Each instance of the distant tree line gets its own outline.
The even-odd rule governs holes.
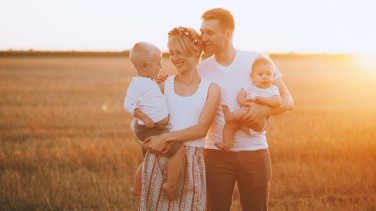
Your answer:
[[[44,56],[70,56],[91,57],[129,57],[129,50],[121,51],[46,51],[34,50],[6,50],[0,51],[0,57],[15,57]],[[331,54],[321,53],[303,54],[291,52],[289,53],[270,53],[269,56],[273,59],[314,59],[320,58],[341,59],[347,59],[351,58],[351,54]],[[169,57],[168,52],[163,52],[163,57],[165,58]],[[203,54],[203,60],[211,55]]]
[[[25,51],[17,50],[8,50],[6,51],[0,51],[0,57],[9,56],[19,56],[23,57],[28,56],[73,56],[94,57],[118,57],[116,56],[123,57],[128,57],[129,55],[129,51],[114,52],[110,51],[49,51],[29,50]]]

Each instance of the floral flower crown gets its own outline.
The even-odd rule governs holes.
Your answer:
[[[168,34],[168,36],[183,35],[189,38],[192,43],[201,51],[203,49],[200,46],[199,42],[199,38],[195,35],[187,28],[180,26],[172,29]]]

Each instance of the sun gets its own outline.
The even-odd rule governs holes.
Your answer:
[[[376,76],[376,52],[374,52],[372,53],[357,54],[353,57],[355,57],[356,61],[360,67],[364,70],[368,72],[374,73]]]

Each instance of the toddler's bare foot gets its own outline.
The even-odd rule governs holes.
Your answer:
[[[173,186],[166,183],[165,182],[162,186],[162,189],[164,193],[168,200],[170,200],[170,201],[175,199],[176,195],[176,187]]]
[[[225,121],[231,121],[232,119],[232,115],[230,110],[228,106],[224,104],[222,106],[222,110],[224,114]]]
[[[141,194],[141,189],[133,188],[131,188],[130,193],[134,196],[140,196]]]
[[[218,148],[223,150],[228,151],[232,148],[233,144],[230,142],[224,142],[220,143],[215,143],[215,146],[218,147]]]

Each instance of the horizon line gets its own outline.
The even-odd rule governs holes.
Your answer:
[[[36,53],[66,53],[79,54],[83,53],[104,54],[108,53],[111,54],[123,54],[121,53],[129,54],[130,50],[131,49],[121,50],[73,50],[75,49],[69,50],[52,50],[30,49],[0,49],[0,52],[2,55],[10,53],[31,53],[29,54]],[[352,52],[354,53],[348,52],[335,53],[333,52],[299,52],[295,51],[275,52],[260,51],[268,54],[275,55],[355,55],[360,53]],[[162,51],[162,54],[168,54],[168,51]]]

